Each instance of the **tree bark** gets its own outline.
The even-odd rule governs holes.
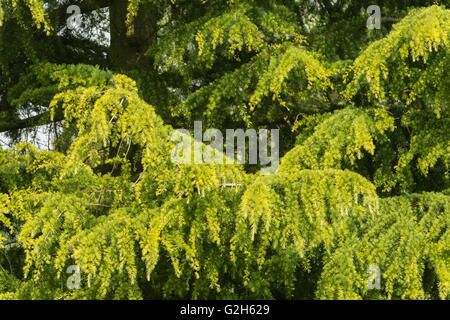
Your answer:
[[[18,240],[16,239],[12,239],[4,241],[4,242],[0,245],[5,246],[12,244],[18,243]]]

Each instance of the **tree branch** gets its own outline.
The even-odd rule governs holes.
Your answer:
[[[107,7],[109,7],[111,1],[105,0],[83,0],[81,1],[72,1],[69,3],[64,4],[58,7],[55,11],[55,15],[58,16],[60,22],[66,21],[69,16],[68,12],[67,14],[67,9],[69,5],[75,5],[79,7],[81,12],[81,14],[87,14],[93,11]]]
[[[6,246],[11,244],[18,243],[18,240],[16,239],[12,239],[4,241],[1,245],[3,246]]]
[[[9,131],[13,131],[28,128],[49,124],[55,122],[61,121],[65,118],[62,111],[56,113],[53,120],[51,120],[50,111],[48,111],[41,114],[24,119],[20,119],[12,121],[9,123],[0,122],[0,133]]]
[[[107,208],[111,208],[111,206],[103,204],[98,203],[96,204],[86,204],[86,206],[93,207],[98,207]]]

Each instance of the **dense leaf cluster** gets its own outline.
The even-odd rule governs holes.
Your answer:
[[[317,1],[315,6],[309,1],[124,1],[123,26],[139,26],[149,5],[157,14],[157,42],[149,41],[132,67],[119,59],[99,65],[94,58],[71,63],[59,63],[56,52],[69,52],[63,41],[43,50],[41,36],[69,38],[58,17],[56,1],[0,1],[0,51],[8,54],[0,58],[0,127],[6,126],[12,139],[18,135],[6,122],[23,124],[19,114],[25,110],[43,113],[32,125],[58,123],[63,127],[56,131],[53,151],[42,151],[25,142],[0,151],[0,299],[150,299],[154,298],[215,299],[221,298],[242,299],[310,298],[329,299],[450,299],[450,211],[449,174],[450,10],[436,5],[407,11],[404,3],[384,1],[386,12],[399,14],[403,19],[391,28],[376,34],[363,29],[356,44],[341,35],[359,20],[365,29],[365,12],[352,1]],[[171,136],[176,127],[192,128],[194,120],[203,120],[207,126],[221,128],[281,128],[281,164],[276,175],[262,176],[252,168],[236,165],[176,164],[170,159],[174,145]],[[65,285],[69,265],[79,265],[82,277],[80,290],[71,290]],[[78,53],[97,51],[91,57],[122,55],[98,44],[84,42]],[[370,289],[367,284],[369,265],[381,269],[381,290]],[[7,39],[19,31],[23,32],[17,55],[10,48]],[[115,20],[115,9],[110,7],[111,23]],[[25,62],[19,68],[12,64],[15,60]]]

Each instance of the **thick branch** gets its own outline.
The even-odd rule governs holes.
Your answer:
[[[97,65],[104,68],[108,66],[108,62],[105,54],[109,48],[100,45],[89,39],[81,39],[74,37],[65,35],[64,37],[55,37],[50,39],[56,43],[61,43],[61,49],[56,52],[54,56],[46,58],[54,63],[76,64],[81,63],[92,65]],[[46,59],[45,55],[42,59]],[[48,38],[44,41],[49,41]]]
[[[2,243],[2,246],[6,246],[11,244],[18,243],[18,240],[16,239],[9,239],[11,240],[7,240]]]
[[[98,207],[107,208],[111,208],[111,206],[103,204],[97,203],[99,204],[86,204],[86,206],[93,207]]]
[[[81,1],[72,1],[57,8],[55,14],[59,17],[59,21],[66,21],[69,16],[68,12],[67,14],[67,9],[69,5],[76,5],[80,8],[81,14],[87,14],[93,11],[104,8],[110,6],[111,1],[105,0],[83,0]]]
[[[83,13],[92,12],[92,11],[107,7],[110,5],[111,1],[109,0],[83,0],[78,4],[77,4],[80,8],[82,12]]]
[[[64,118],[63,112],[56,112],[53,120],[51,120],[50,111],[48,111],[41,114],[24,119],[19,119],[9,123],[4,123],[0,122],[0,133],[9,131],[13,131],[28,128],[49,124],[53,122],[57,122],[63,120]]]

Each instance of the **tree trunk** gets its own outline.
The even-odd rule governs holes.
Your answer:
[[[111,0],[110,2],[103,0],[90,0],[79,3],[83,8],[83,12],[87,12],[109,6],[110,22],[110,31],[111,43],[108,56],[108,67],[118,72],[136,69],[151,72],[156,72],[153,59],[144,55],[151,45],[155,45],[157,40],[157,32],[158,10],[156,5],[146,3],[141,5],[131,24],[127,24],[128,4],[128,0]],[[14,131],[20,129],[33,127],[53,122],[50,118],[50,111],[45,113],[26,119],[9,122],[0,121],[0,132]],[[58,121],[63,119],[63,113],[58,113],[53,121]],[[62,6],[64,10],[60,10],[61,17],[67,16],[66,7]],[[10,105],[0,109],[13,109]],[[5,98],[0,95],[0,101]]]
[[[111,43],[109,57],[110,63],[112,67],[118,70],[143,69],[150,71],[154,71],[153,61],[150,57],[146,57],[145,53],[151,45],[156,44],[157,38],[157,16],[158,12],[155,5],[146,3],[141,5],[136,16],[130,24],[127,24],[127,10],[128,0],[116,0],[111,2],[110,9],[110,29]]]

